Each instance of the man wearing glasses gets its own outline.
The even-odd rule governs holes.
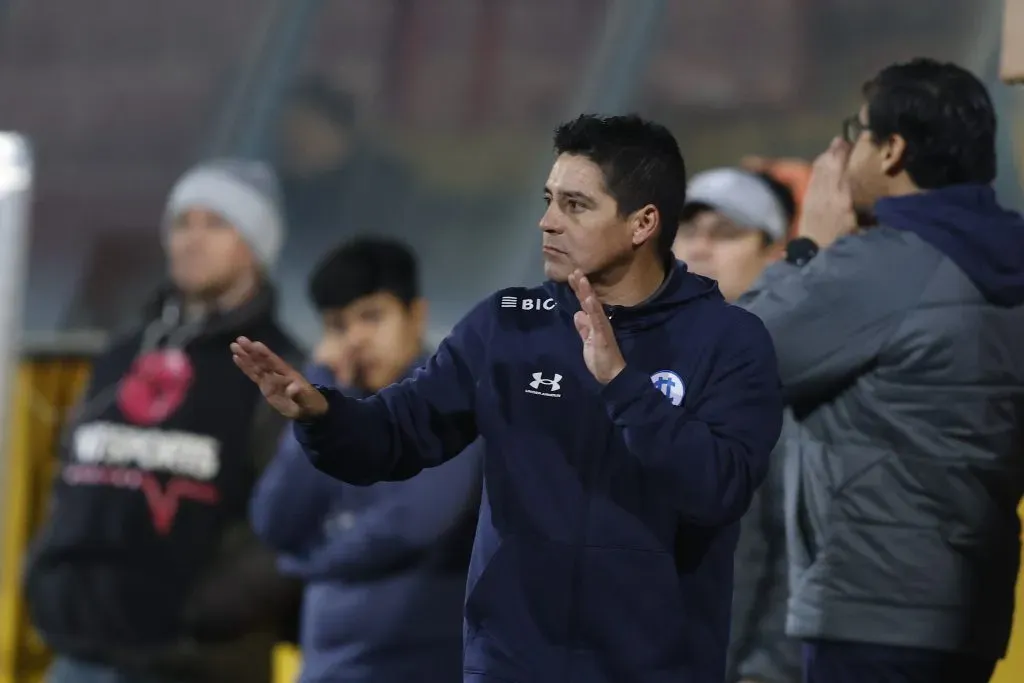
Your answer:
[[[1024,490],[1024,218],[999,206],[991,185],[995,175],[995,115],[987,92],[979,80],[959,66],[920,59],[887,67],[865,85],[862,110],[844,123],[844,132],[815,163],[799,227],[783,261],[771,266],[738,303],[761,317],[774,338],[789,414],[780,445],[786,455],[786,517],[792,588],[787,625],[788,634],[805,640],[805,682],[987,682],[1008,641],[1020,547],[1017,508]],[[872,216],[874,226],[858,229],[858,217]]]

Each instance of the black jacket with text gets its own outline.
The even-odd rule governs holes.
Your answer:
[[[228,345],[239,334],[266,341],[295,359],[299,351],[274,320],[274,293],[266,286],[252,300],[233,311],[187,322],[174,293],[163,292],[141,326],[118,339],[95,361],[89,386],[72,420],[62,447],[49,518],[32,545],[25,588],[32,618],[48,644],[59,654],[111,664],[122,669],[186,676],[191,680],[221,680],[223,668],[249,681],[267,680],[276,627],[297,591],[276,572],[273,555],[258,543],[246,524],[247,501],[259,472],[275,448],[283,423],[268,411],[257,387],[234,367]]]

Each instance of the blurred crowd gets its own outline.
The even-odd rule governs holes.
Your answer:
[[[316,76],[295,85],[282,115],[280,152],[271,160],[215,157],[188,169],[169,191],[165,213],[155,218],[166,257],[167,282],[100,356],[63,441],[49,519],[32,544],[24,581],[32,620],[55,656],[48,683],[270,683],[271,651],[281,641],[300,646],[303,683],[442,683],[462,680],[463,604],[484,475],[481,444],[411,479],[356,487],[315,470],[284,420],[268,409],[258,388],[234,367],[227,345],[238,336],[260,341],[304,370],[311,382],[362,398],[410,377],[433,351],[427,335],[430,310],[420,285],[421,255],[394,237],[396,225],[436,202],[404,164],[355,135],[352,96]],[[745,158],[728,167],[692,170],[672,251],[691,271],[715,280],[724,298],[760,316],[774,338],[787,405],[786,422],[769,471],[738,528],[727,683],[795,683],[812,671],[835,671],[832,681],[987,681],[1008,643],[1020,553],[1018,507],[1024,487],[1024,221],[994,199],[996,117],[984,85],[955,65],[921,60],[887,67],[864,87],[861,108],[835,124],[837,137],[817,160]],[[304,254],[308,297],[321,331],[313,349],[302,349],[279,321],[274,272],[289,235],[347,236],[324,252]]]

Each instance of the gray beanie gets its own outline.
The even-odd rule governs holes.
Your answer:
[[[236,159],[219,159],[202,163],[189,170],[177,181],[169,196],[163,223],[165,233],[175,217],[188,209],[201,208],[218,213],[236,228],[261,263],[268,270],[274,267],[284,240],[284,221],[282,215],[280,190],[274,170],[264,162]]]

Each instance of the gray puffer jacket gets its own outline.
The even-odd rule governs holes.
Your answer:
[[[766,479],[753,498],[750,508],[742,520],[735,558],[734,588],[731,637],[726,682],[733,683],[740,681],[756,681],[760,683],[798,683],[801,679],[801,654],[799,641],[786,635],[785,628],[788,597],[788,559],[786,549],[786,532],[783,503],[784,448],[775,447]]]
[[[774,337],[783,384],[793,414],[784,427],[786,522],[792,581],[787,627],[791,636],[928,648],[996,659],[1004,655],[1011,627],[1015,583],[1021,554],[1018,509],[1024,487],[1024,222],[1019,215],[1001,210],[988,186],[958,186],[878,203],[876,213],[883,226],[843,238],[801,268],[787,263],[774,264],[739,304],[760,316]]]

